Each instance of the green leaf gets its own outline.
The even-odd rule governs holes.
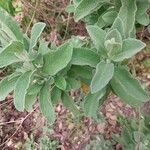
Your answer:
[[[73,4],[76,6],[80,4],[79,3],[83,0],[73,0]]]
[[[21,75],[23,73],[16,71],[15,72],[8,76],[8,80],[12,80],[12,79]]]
[[[127,103],[134,106],[138,106],[142,104],[144,102],[148,101],[149,98],[147,94],[136,79],[134,79],[130,73],[125,69],[127,68],[121,67],[116,67],[115,70],[114,75],[111,81],[111,84],[112,88],[117,95],[123,100]]]
[[[123,61],[125,59],[131,58],[133,56],[137,53],[141,51],[146,45],[146,44],[139,40],[131,38],[127,38],[129,39],[126,39],[123,41],[122,50],[121,52],[117,54],[113,57],[112,56],[112,60],[117,61],[115,62]]]
[[[110,30],[117,29],[121,35],[123,39],[125,38],[125,34],[123,22],[118,16],[114,21],[114,22],[111,28],[110,29]]]
[[[137,5],[136,20],[137,22],[145,26],[147,26],[150,22],[149,16],[147,12],[148,8],[149,10],[150,5],[147,0],[137,0]]]
[[[23,35],[20,30],[19,27],[9,14],[1,8],[0,9],[0,26],[1,30],[5,31],[6,34],[13,40],[18,40],[22,42],[23,40]]]
[[[115,55],[119,53],[121,50],[121,44],[117,43],[116,43],[113,39],[111,40],[106,41],[106,47],[108,50],[107,49],[108,53],[107,54],[110,60],[114,55]]]
[[[13,42],[8,45],[8,46],[3,49],[2,50],[0,53],[0,68],[7,66],[13,63],[23,61],[16,56],[16,55],[20,55],[23,51],[23,45],[22,43],[17,41],[13,41]]]
[[[97,114],[99,107],[99,100],[105,95],[106,91],[106,89],[102,89],[102,90],[96,93],[92,94],[90,93],[85,97],[83,105],[85,115],[91,117],[95,119],[97,118]]]
[[[115,9],[118,10],[120,9],[121,5],[121,0],[114,0]]]
[[[71,4],[67,6],[65,10],[66,12],[71,13],[75,12],[75,6]]]
[[[66,82],[65,78],[62,76],[59,76],[55,77],[54,81],[55,79],[55,84],[59,89],[64,90],[65,90],[67,85]]]
[[[35,24],[34,25],[32,28],[31,32],[31,36],[29,50],[30,51],[36,46],[38,39],[40,36],[46,25],[46,24],[42,22],[39,22]]]
[[[65,107],[69,109],[74,115],[75,116],[79,116],[79,111],[76,105],[75,104],[73,98],[72,100],[72,96],[71,98],[67,93],[63,92],[62,96],[62,100]]]
[[[6,32],[0,29],[0,39],[1,49],[9,44],[12,39],[8,36]]]
[[[134,131],[133,134],[135,142],[139,143],[137,142],[139,142],[139,137],[140,139],[140,141],[143,142],[145,138],[145,134],[142,132],[138,131]]]
[[[106,32],[97,26],[95,26],[89,25],[91,26],[87,26],[87,30],[96,48],[101,54],[102,52],[102,55],[106,55],[106,54],[104,46],[105,36],[106,36]]]
[[[113,8],[109,9],[110,8],[109,4],[105,4],[104,6],[100,8],[97,12],[97,18],[96,18],[95,19],[95,23],[94,24],[101,28],[104,28],[105,26],[105,28],[111,25],[113,22],[115,18],[114,19],[114,14],[110,12],[113,11]],[[96,16],[96,14],[95,12],[95,18]],[[93,15],[94,17],[94,12]],[[91,14],[90,16],[92,16]]]
[[[82,66],[72,66],[68,73],[68,75],[74,78],[78,77],[76,76],[86,79],[92,79],[92,68],[91,68],[87,66],[82,67],[84,66],[80,67]]]
[[[17,110],[22,111],[24,111],[25,107],[25,97],[27,93],[27,89],[28,89],[30,83],[31,77],[33,73],[32,71],[27,71],[29,72],[26,72],[19,77],[16,83],[14,91],[14,104]]]
[[[117,29],[112,29],[114,30],[110,30],[107,34],[105,38],[105,47],[107,50],[107,54],[110,58],[121,51],[122,47],[122,39],[121,35]]]
[[[34,95],[40,92],[40,91],[42,87],[42,85],[37,84],[39,83],[35,83],[31,85],[30,86],[27,91],[28,95]]]
[[[50,53],[50,49],[48,47],[48,42],[40,41],[38,52],[40,54],[44,55],[48,53],[49,51]]]
[[[6,10],[6,11],[12,15],[14,15],[15,11],[15,9],[12,4],[12,0],[0,0],[0,7],[1,7]]]
[[[30,86],[27,91],[27,93],[25,99],[25,109],[28,111],[30,111],[34,108],[32,108],[37,99],[38,94],[39,94],[42,87],[43,86],[38,84],[38,83],[34,83],[31,85]]]
[[[122,4],[122,7],[121,7],[118,15],[119,17],[123,22],[125,34],[126,38],[130,37],[130,35],[134,28],[135,20],[136,10],[137,12],[136,0],[121,0]]]
[[[87,43],[84,41],[83,41],[82,37],[78,36],[71,36],[71,39],[68,41],[72,44],[73,48],[80,48]]]
[[[97,64],[96,69],[96,71],[93,78],[91,82],[91,86],[90,86],[91,88],[91,92],[92,94],[97,92],[103,89],[109,82],[112,78],[113,77],[114,69],[114,65],[112,63],[100,62],[101,63]]]
[[[61,98],[61,94],[62,92],[59,88],[55,87],[54,87],[51,92],[51,100],[53,104],[56,104],[60,102]]]
[[[71,60],[72,56],[73,50],[72,46],[68,43],[66,43],[61,46],[55,51],[53,51],[45,55],[44,56],[44,60],[43,71],[48,74],[53,76],[54,75],[58,73],[58,72],[66,67]]]
[[[101,0],[97,0],[93,2],[94,1],[88,0],[82,0],[77,7],[75,11],[75,15],[74,13],[75,17],[75,20],[76,22],[88,15],[94,11],[98,10],[103,4],[104,0],[103,1]]]
[[[103,28],[107,26],[107,23],[103,20],[102,15],[98,18],[98,19],[96,23],[96,24],[99,28]]]
[[[13,91],[14,89],[15,84],[18,78],[18,76],[15,76],[10,79],[9,80],[10,76],[13,76],[11,75],[6,77],[0,81],[0,101],[6,100],[4,99],[7,97],[9,93]]]
[[[116,43],[122,44],[122,39],[121,35],[117,29],[113,29],[111,30],[106,34],[105,41],[110,40],[114,38]]]
[[[118,13],[116,11],[112,10],[110,11],[109,11],[102,15],[102,19],[105,20],[103,21],[109,25],[111,25],[114,21],[117,16]]]
[[[47,119],[49,123],[53,124],[55,120],[56,116],[55,118],[55,111],[51,101],[50,93],[49,88],[49,84],[44,84],[41,90],[39,95],[39,99],[40,107],[41,111],[43,114]]]
[[[66,90],[77,89],[79,89],[81,86],[81,82],[73,78],[68,78],[66,79],[67,85],[67,86]]]
[[[33,65],[37,68],[42,68],[43,66],[43,58],[42,54],[37,54],[37,55],[32,62]]]
[[[32,108],[37,99],[37,94],[29,95],[27,94],[25,97],[25,109],[28,111],[30,111],[34,108]]]
[[[74,48],[73,53],[73,54],[72,58],[71,63],[75,65],[82,65],[80,66],[84,65],[88,65],[92,67],[95,67],[100,60],[100,58],[97,53],[89,49],[85,48]]]

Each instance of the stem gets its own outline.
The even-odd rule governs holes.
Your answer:
[[[67,33],[70,21],[70,13],[68,13],[67,23],[66,26],[65,33],[63,39],[63,41],[66,37]],[[70,5],[72,2],[72,0],[70,0]]]
[[[20,121],[21,123],[20,124],[16,130],[5,142],[0,145],[0,147],[1,147],[11,140],[13,137],[19,130],[22,126],[22,125],[27,118],[40,106],[38,106],[34,108],[31,112],[26,115],[24,119]]]
[[[138,140],[137,147],[135,150],[140,150],[140,145],[141,139],[140,135],[141,129],[141,109],[139,105],[138,110],[138,126],[139,124],[138,129],[138,134],[139,132],[138,136]]]
[[[35,8],[30,22],[27,28],[25,33],[27,34],[32,23],[35,17],[36,11],[39,1],[40,0],[36,0]]]
[[[136,70],[134,65],[134,61],[135,57],[134,57],[132,58],[131,59],[131,63],[132,69],[132,73],[136,78]]]
[[[69,12],[68,17],[66,26],[65,33],[63,39],[64,40],[66,38],[67,34],[70,21],[70,14]]]

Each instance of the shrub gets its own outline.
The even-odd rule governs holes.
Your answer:
[[[62,100],[63,104],[71,110],[75,116],[79,116],[80,112],[69,93],[70,90],[80,88],[82,82],[89,84],[91,90],[85,97],[83,101],[83,108],[85,115],[95,118],[99,107],[107,97],[110,92],[114,93],[127,103],[135,107],[141,106],[144,102],[148,101],[149,97],[147,93],[140,84],[130,72],[127,66],[127,60],[147,46],[141,41],[136,38],[136,24],[147,25],[149,24],[149,18],[146,12],[149,5],[148,1],[134,0],[116,0],[112,1],[106,0],[98,0],[94,2],[90,0],[74,0],[73,4],[72,4],[67,7],[67,11],[74,12],[76,22],[82,19],[87,22],[86,28],[90,37],[90,40],[86,42],[81,40],[77,37],[69,40],[57,47],[56,46],[48,47],[47,43],[39,38],[46,24],[38,21],[32,28],[30,37],[27,35],[21,32],[15,21],[2,9],[0,9],[0,39],[1,43],[0,54],[0,68],[6,67],[12,65],[15,69],[13,73],[3,79],[0,83],[0,100],[4,100],[7,95],[12,91],[14,91],[14,104],[17,110],[22,111],[27,110],[31,110],[33,105],[38,98],[41,110],[50,123],[55,122],[55,116],[54,105],[58,100]]]

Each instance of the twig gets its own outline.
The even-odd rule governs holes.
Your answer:
[[[13,123],[18,123],[22,121],[23,120],[13,120],[15,121],[4,122],[0,122],[0,126]]]
[[[135,58],[134,55],[131,59],[132,72],[133,76],[137,77],[136,76],[136,69],[134,63]]]
[[[138,138],[137,149],[135,150],[140,150],[140,146],[141,138],[140,134],[141,130],[141,109],[142,108],[138,107]]]
[[[35,9],[32,16],[31,20],[27,28],[25,33],[27,34],[32,23],[35,17],[36,11],[38,4],[39,0],[36,0]]]
[[[10,140],[18,131],[22,126],[22,125],[27,118],[40,106],[38,106],[35,108],[27,115],[26,116],[21,122],[17,129],[16,130],[5,142],[0,145],[0,147],[1,147],[6,144],[6,143],[10,141]]]
[[[65,33],[63,39],[64,40],[65,39],[67,34],[70,21],[70,16],[71,18],[70,13],[68,13],[67,23],[66,26]],[[70,5],[72,1],[73,0],[70,0]]]
[[[65,39],[67,34],[70,21],[70,14],[69,12],[68,17],[66,26],[65,33],[63,39],[64,40]]]
[[[1,104],[0,103],[0,108],[6,104],[8,103],[12,103],[13,98],[11,98],[11,99]]]
[[[143,39],[145,28],[144,26],[142,29],[142,31],[140,37],[141,42]]]

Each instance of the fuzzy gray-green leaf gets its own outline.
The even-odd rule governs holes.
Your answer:
[[[96,118],[96,115],[98,111],[99,105],[99,100],[105,95],[106,91],[105,87],[104,89],[101,89],[103,90],[97,92],[97,93],[92,94],[90,93],[85,97],[83,105],[84,109],[85,116],[86,115],[90,117]]]
[[[50,75],[54,75],[58,73],[58,72],[66,67],[71,60],[72,56],[73,50],[72,46],[68,43],[66,43],[61,46],[55,51],[53,51],[44,55],[44,60],[43,71],[48,74]]]
[[[122,50],[121,52],[116,54],[112,59],[117,62],[122,61],[125,59],[131,58],[133,56],[137,53],[141,51],[146,45],[146,44],[139,40],[131,38],[128,38],[123,41]]]
[[[20,30],[19,27],[9,14],[1,8],[0,9],[0,22],[1,30],[2,30],[13,40],[23,41],[23,35]]]
[[[110,30],[117,29],[121,35],[123,40],[125,38],[125,34],[123,22],[121,19],[122,18],[117,17],[114,21],[114,22],[111,27]]]
[[[103,89],[109,82],[112,78],[113,77],[114,69],[114,65],[111,63],[101,62],[97,65],[95,74],[91,82],[91,87],[90,85],[91,89],[91,93],[95,93]]]
[[[61,98],[61,94],[62,92],[59,88],[55,87],[54,87],[51,92],[51,99],[53,104],[56,104],[60,102]]]
[[[121,35],[117,29],[114,29],[110,30],[107,34],[105,38],[105,47],[107,51],[107,55],[110,57],[111,57],[120,52],[122,48],[122,39]]]
[[[97,10],[98,9],[102,6],[104,1],[102,0],[97,0],[93,2],[94,1],[88,0],[81,0],[81,2],[80,2],[75,10],[75,20],[78,21],[88,15],[92,12]]]
[[[55,120],[55,112],[54,108],[52,104],[50,95],[49,86],[48,84],[44,84],[41,90],[39,95],[39,99],[40,107],[41,111],[45,117],[46,117],[49,123],[53,124]]]
[[[106,32],[97,26],[95,26],[89,25],[91,26],[87,26],[87,30],[96,48],[102,55],[105,55],[106,54],[104,46],[105,36],[106,36]]]
[[[6,77],[0,81],[0,101],[6,100],[5,99],[8,95],[8,94],[14,90],[14,87],[16,82],[18,78],[18,76],[12,77],[14,78],[9,79],[11,75]]]
[[[72,66],[68,73],[68,75],[74,78],[78,77],[76,76],[86,79],[91,79],[92,77],[92,68],[87,66]]]
[[[37,99],[37,94],[29,95],[27,94],[25,98],[25,109],[28,111],[30,111],[34,108],[32,108]]]
[[[147,101],[148,101],[149,97],[148,97],[147,93],[141,86],[137,80],[133,78],[131,74],[127,71],[125,67],[116,67],[115,70],[114,75],[111,81],[111,85],[114,92],[123,100],[127,103],[133,105],[133,106],[137,106]]]
[[[35,83],[31,85],[30,84],[30,88],[29,86],[27,93],[28,91],[28,95],[33,95],[39,93],[42,87],[42,85],[37,84],[39,83]]]
[[[109,11],[102,15],[102,19],[105,20],[103,21],[109,25],[111,25],[114,21],[117,16],[117,12],[113,10]]]
[[[122,44],[122,38],[120,33],[117,29],[113,29],[109,31],[108,31],[107,35],[106,33],[105,41],[108,40],[110,40],[114,38],[116,43]]]
[[[123,22],[125,34],[126,38],[130,37],[131,34],[134,28],[135,20],[136,10],[137,12],[136,0],[121,0],[122,4],[122,7],[121,7],[118,15],[119,17]]]
[[[33,73],[32,71],[27,71],[29,72],[26,72],[19,77],[16,83],[14,91],[14,104],[17,110],[22,111],[24,111],[25,107],[25,98],[27,93],[27,89],[28,89],[30,83],[31,77]]]
[[[100,59],[99,55],[95,52],[89,49],[85,48],[74,48],[73,55],[71,62],[72,64],[77,65],[82,65],[80,66],[84,65],[88,65],[92,67],[95,67],[100,60]]]
[[[66,90],[77,89],[79,89],[81,86],[81,81],[79,81],[73,78],[68,78],[66,79],[67,85],[67,86]]]
[[[76,105],[75,104],[74,100],[71,98],[73,97],[71,97],[66,93],[64,92],[62,95],[62,99],[64,106],[70,110],[72,113],[73,111],[74,116],[78,116],[79,115],[79,111]]]
[[[66,82],[65,78],[62,76],[59,76],[55,77],[55,84],[59,89],[64,90],[65,90],[67,85]]]
[[[30,51],[34,48],[37,43],[37,41],[40,36],[46,25],[46,24],[42,22],[39,22],[35,24],[34,25],[31,31],[31,36],[29,49]]]
[[[147,0],[137,0],[137,5],[136,20],[137,22],[145,26],[147,26],[150,22],[149,16],[147,12],[148,8],[149,10],[150,5]]]
[[[3,48],[0,53],[0,68],[7,66],[13,63],[23,61],[16,56],[17,55],[18,55],[22,53],[23,51],[23,44],[21,42],[15,41],[11,43],[7,46],[8,47]]]

